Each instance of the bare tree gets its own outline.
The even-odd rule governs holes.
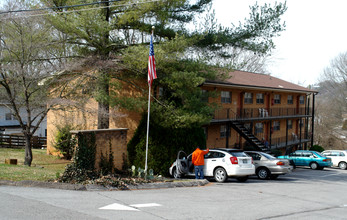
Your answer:
[[[323,73],[321,76],[319,84],[319,95],[317,95],[316,114],[315,131],[316,129],[317,144],[333,147],[334,144],[339,143],[339,135],[337,135],[343,122],[342,116],[347,113],[347,52],[340,54],[331,61],[329,66],[325,68]]]
[[[40,125],[53,105],[50,101],[52,92],[56,95],[60,95],[57,89],[51,90],[51,84],[55,82],[52,75],[61,63],[51,55],[56,53],[60,48],[54,40],[52,33],[51,27],[46,25],[43,19],[28,15],[27,17],[19,16],[15,13],[11,13],[0,16],[0,92],[0,100],[4,102],[18,121],[21,127],[26,140],[25,149],[25,165],[31,166],[32,160],[31,140],[33,135]],[[5,9],[7,11],[18,8],[22,9],[26,7],[25,1],[9,1]]]

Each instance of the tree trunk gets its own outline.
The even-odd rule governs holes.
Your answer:
[[[25,158],[24,165],[31,166],[32,160],[33,160],[31,144],[32,135],[29,134],[25,134]]]
[[[99,94],[98,109],[98,129],[108,129],[109,127],[109,80],[108,73],[106,72],[102,72],[99,76],[98,89]]]
[[[108,129],[109,127],[109,77],[107,71],[108,70],[102,70],[101,76],[101,80],[99,82],[99,93],[104,94],[102,95],[107,97],[108,98],[103,97],[98,103],[98,129]],[[103,37],[104,41],[105,47],[101,54],[101,59],[104,60],[108,60],[109,58],[109,52],[107,48],[109,45],[109,31],[105,32]],[[102,2],[105,6],[104,15],[105,17],[105,21],[109,22],[110,14],[109,1]]]
[[[98,129],[108,129],[109,127],[109,105],[108,103],[100,102],[98,104]]]

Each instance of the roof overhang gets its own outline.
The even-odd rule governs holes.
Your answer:
[[[238,84],[233,84],[226,82],[219,82],[206,80],[203,84],[203,85],[212,86],[221,86],[229,88],[255,89],[255,90],[264,91],[269,91],[269,90],[285,92],[295,92],[305,94],[316,94],[319,92],[317,91],[312,90],[310,91],[301,90],[291,89],[281,88],[269,87],[257,86]]]

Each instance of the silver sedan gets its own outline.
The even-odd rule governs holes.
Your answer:
[[[245,151],[245,154],[246,153],[253,158],[253,162],[255,166],[256,171],[256,175],[257,175],[259,179],[266,179],[270,178],[273,179],[277,179],[278,176],[281,175],[287,174],[292,172],[293,168],[290,164],[289,160],[285,159],[280,159],[273,156],[269,154],[263,152],[251,151]]]

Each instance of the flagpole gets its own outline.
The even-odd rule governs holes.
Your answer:
[[[145,179],[147,176],[147,171],[148,167],[147,163],[148,159],[148,145],[149,133],[149,129],[150,113],[150,106],[151,90],[151,82],[149,85],[149,90],[148,94],[149,92],[148,101],[148,109],[147,126],[146,143],[146,148],[145,165]],[[152,34],[151,38],[153,36],[154,30],[154,26],[152,26],[152,31],[151,36]]]
[[[151,87],[149,84],[149,89],[148,104],[148,111],[147,124],[147,128],[146,143],[146,152],[145,167],[145,177],[147,174],[147,168],[148,152],[148,143],[149,131],[149,127],[150,111],[150,103],[151,91]]]

